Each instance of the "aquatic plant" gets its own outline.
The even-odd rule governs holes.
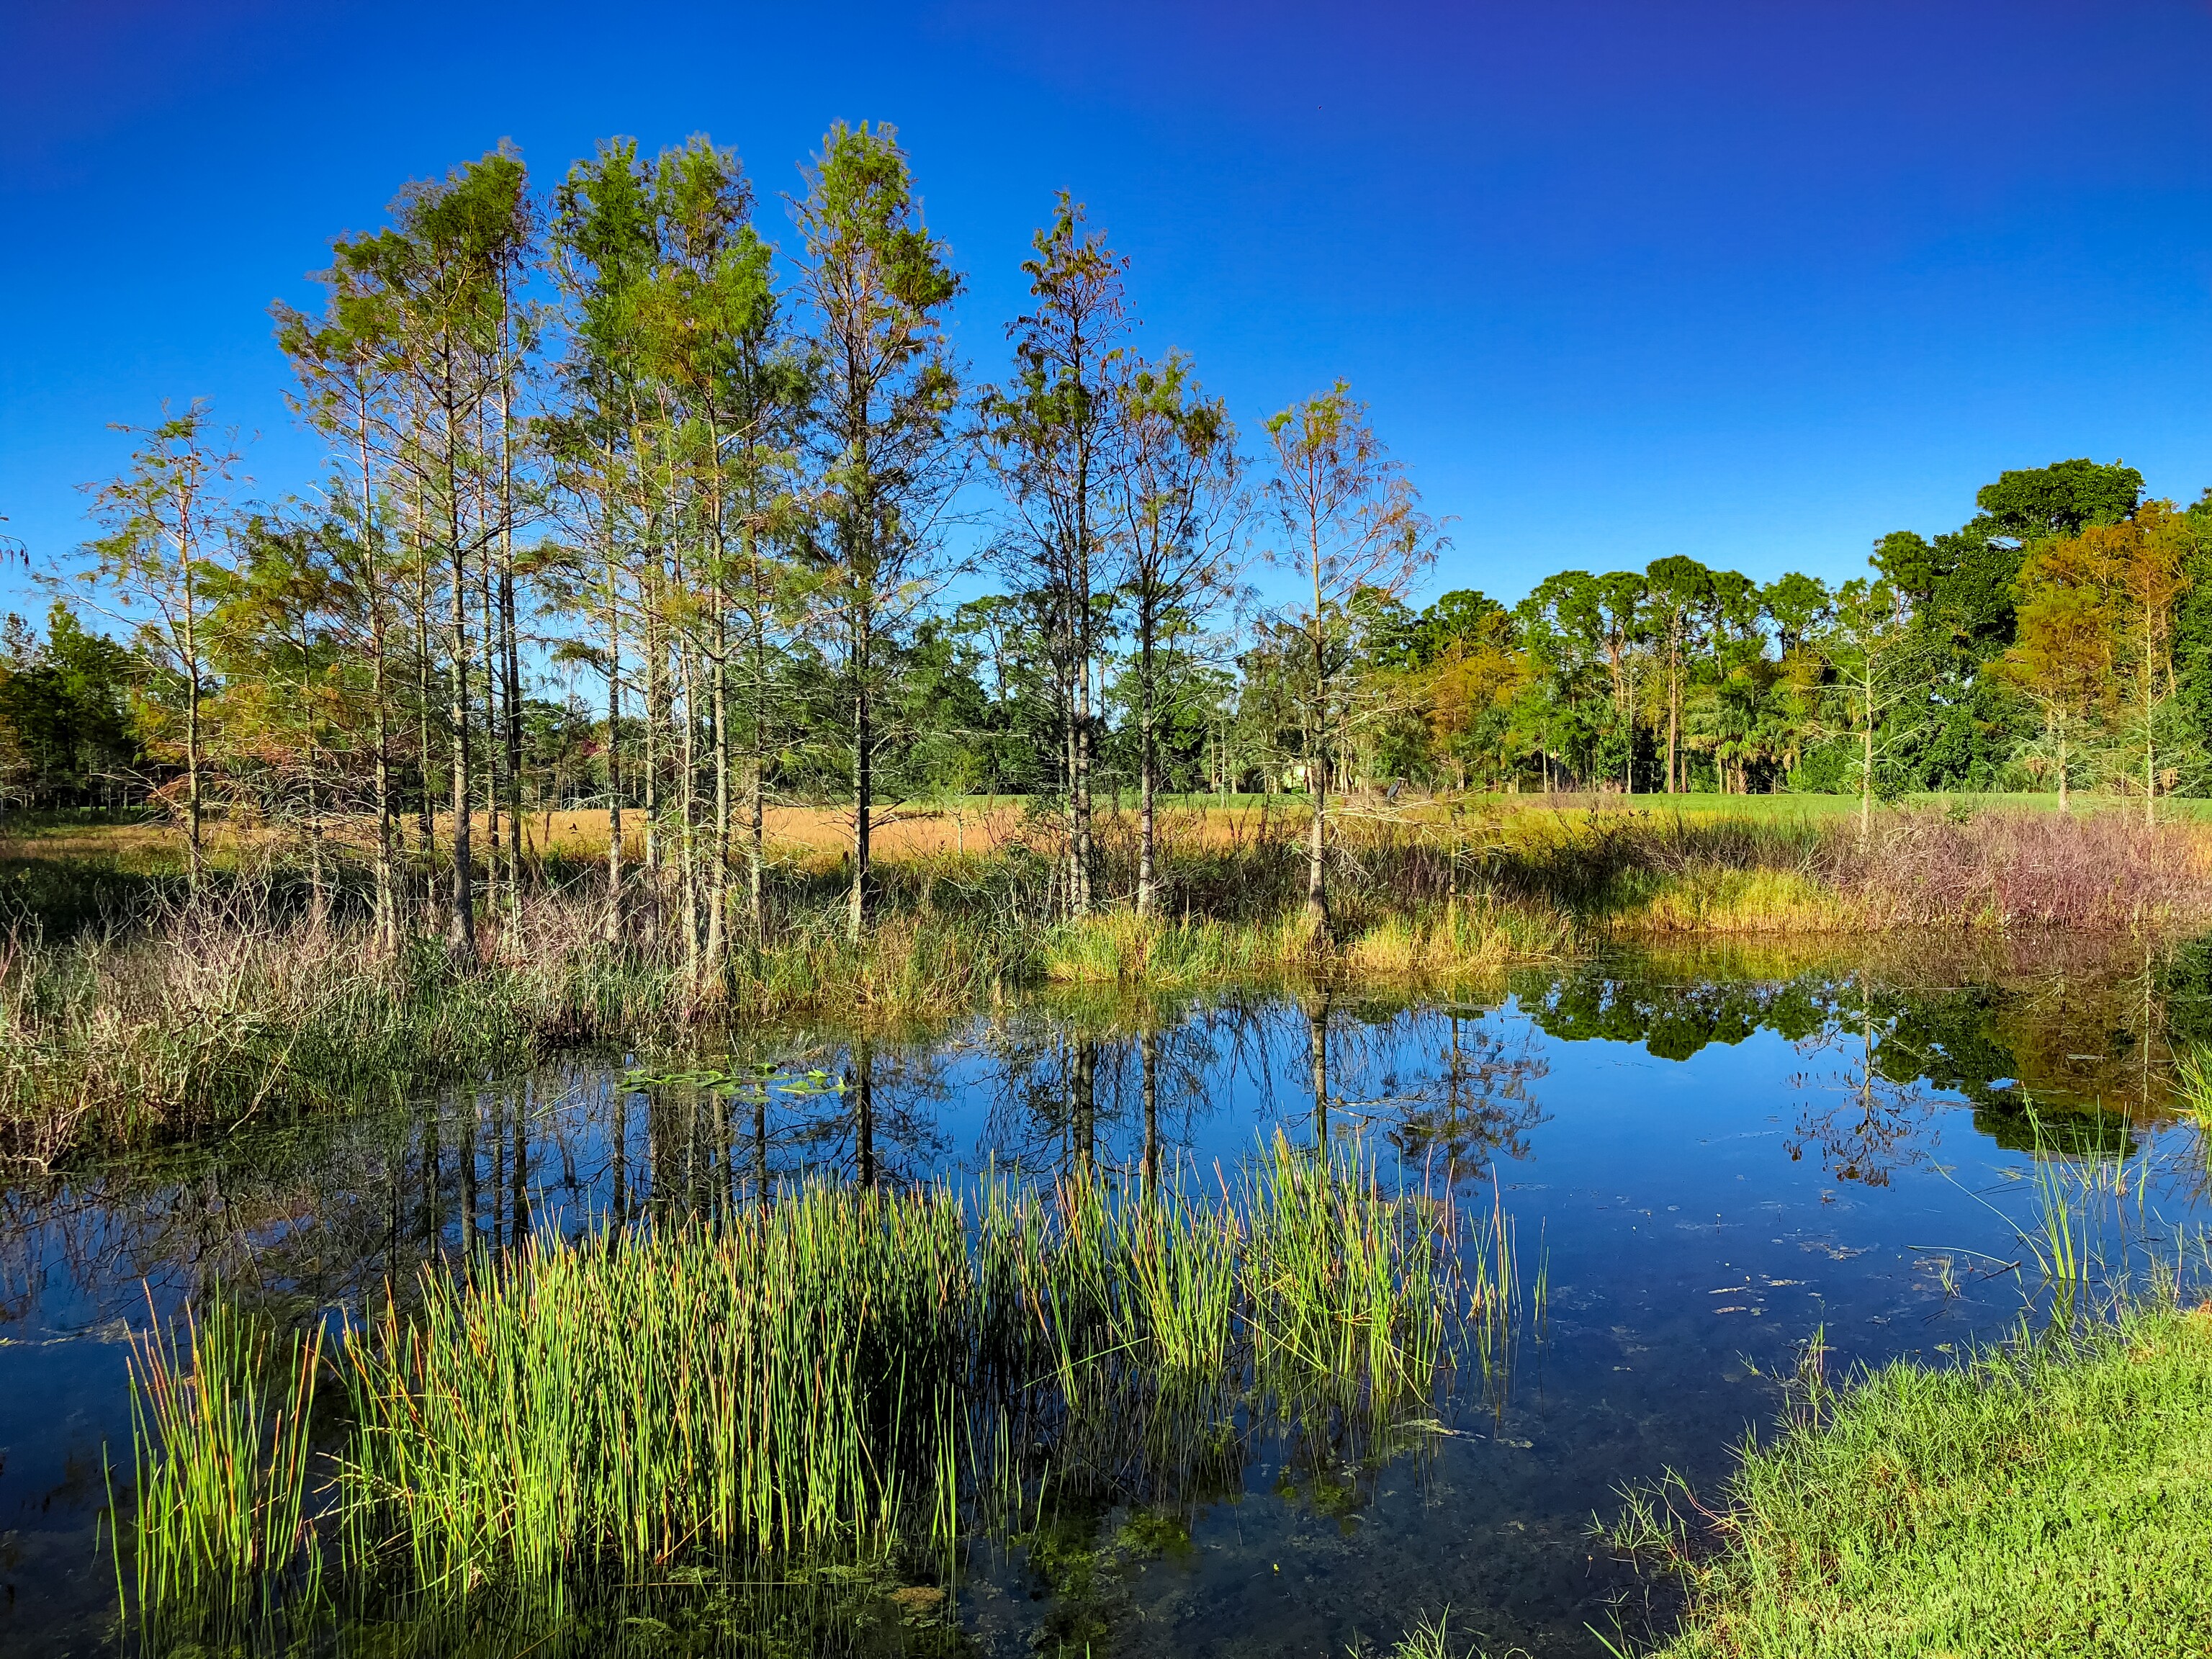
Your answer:
[[[2212,1121],[2212,1050],[2200,1045],[2175,1053],[2173,1063],[2176,1099],[2181,1109],[2197,1116],[2201,1121]]]
[[[531,1238],[459,1273],[432,1267],[333,1354],[348,1404],[329,1528],[354,1578],[443,1593],[599,1573],[641,1583],[696,1560],[854,1559],[896,1551],[949,1564],[969,1537],[1012,1534],[1072,1490],[1171,1506],[1226,1485],[1250,1438],[1322,1425],[1337,1463],[1422,1443],[1451,1380],[1463,1234],[1449,1202],[1387,1189],[1357,1146],[1322,1153],[1275,1139],[1239,1181],[1210,1195],[1194,1182],[1079,1174],[1046,1188],[991,1170],[967,1193],[941,1183],[902,1190],[805,1182],[714,1222]],[[237,1439],[170,1433],[159,1415],[141,1425],[142,1462],[157,1458],[191,1514],[137,1533],[142,1606],[191,1583],[180,1559],[229,1492]],[[203,1338],[169,1371],[210,1399],[228,1359]],[[1518,1302],[1503,1254],[1479,1276],[1491,1303]],[[264,1477],[306,1486],[302,1454]],[[236,1557],[248,1572],[276,1561],[266,1552]]]
[[[133,1335],[129,1362],[133,1429],[133,1561],[138,1603],[144,1607],[187,1599],[230,1601],[252,1593],[263,1595],[303,1563],[312,1578],[320,1559],[307,1510],[311,1421],[322,1356],[322,1327],[277,1334],[217,1297],[198,1316],[187,1310],[179,1324]]]

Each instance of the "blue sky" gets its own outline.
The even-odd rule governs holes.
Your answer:
[[[912,153],[930,219],[969,276],[957,336],[978,375],[1000,373],[1027,237],[1064,185],[1128,255],[1145,349],[1185,349],[1245,425],[1340,374],[1349,380],[1454,538],[1434,583],[1514,597],[1555,568],[1610,568],[1680,551],[1765,579],[1790,568],[1849,575],[1886,530],[1954,526],[1996,471],[2084,454],[2139,465],[2154,492],[2192,499],[2212,478],[2212,9],[2204,4],[1624,3],[1271,5],[501,6],[283,0],[0,0],[0,506],[36,558],[65,556],[85,532],[76,484],[114,470],[125,441],[105,427],[198,395],[259,438],[251,467],[264,494],[304,482],[314,455],[289,420],[265,308],[278,295],[305,304],[332,234],[374,227],[397,186],[514,138],[544,185],[609,133],[657,148],[701,131],[738,149],[762,188],[768,234],[793,241],[778,201],[833,118],[894,121]],[[0,605],[28,604],[20,566],[0,576]]]

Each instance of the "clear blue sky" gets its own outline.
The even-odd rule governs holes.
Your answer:
[[[395,188],[513,137],[544,185],[609,133],[657,148],[701,131],[738,149],[762,188],[769,234],[792,241],[777,196],[833,118],[893,121],[912,151],[930,218],[970,277],[957,337],[979,375],[998,374],[1027,235],[1065,185],[1128,254],[1147,349],[1185,348],[1243,422],[1345,375],[1455,537],[1437,581],[1512,598],[1554,568],[1612,568],[1680,551],[1765,579],[1789,568],[1848,575],[1884,531],[1954,526],[1996,471],[2081,454],[2139,465],[2154,492],[2192,499],[2212,478],[2212,15],[2205,4],[1739,3],[1305,4],[501,5],[319,0],[0,0],[0,512],[40,558],[65,555],[85,532],[75,484],[114,469],[124,441],[105,428],[197,395],[261,437],[252,468],[264,493],[299,484],[313,456],[289,422],[265,308],[278,295],[305,304],[332,234],[374,227]],[[19,568],[0,578],[0,604],[27,603]]]

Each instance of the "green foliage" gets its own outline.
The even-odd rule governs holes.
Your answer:
[[[2026,541],[2052,535],[2071,535],[2091,525],[2113,525],[2133,516],[2143,495],[2144,482],[2140,471],[2117,462],[2102,465],[2084,458],[2058,462],[2040,469],[2005,471],[1977,492],[1976,502],[2000,533]]]
[[[218,1296],[200,1316],[186,1314],[179,1327],[133,1337],[130,1363],[133,1425],[132,1562],[140,1607],[183,1601],[228,1603],[266,1599],[303,1563],[311,1584],[321,1565],[309,1492],[312,1417],[322,1358],[322,1329],[277,1336]]]
[[[143,798],[144,764],[130,709],[140,661],[127,647],[105,635],[87,630],[73,609],[58,600],[50,607],[43,641],[21,617],[10,614],[0,626],[0,805],[46,811],[69,806],[118,805]]]

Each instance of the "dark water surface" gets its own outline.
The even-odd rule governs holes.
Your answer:
[[[1012,1163],[1042,1174],[1084,1158],[1133,1169],[1149,1154],[1203,1172],[1249,1158],[1263,1134],[1360,1136],[1408,1174],[1513,1216],[1525,1272],[1545,1276],[1545,1316],[1527,1322],[1502,1398],[1471,1386],[1428,1455],[1340,1469],[1259,1455],[1170,1522],[1110,1511],[1062,1519],[1050,1545],[979,1560],[929,1651],[1224,1655],[1382,1651],[1419,1616],[1451,1608],[1454,1629],[1498,1652],[1601,1653],[1589,1628],[1644,1636],[1668,1604],[1589,1537],[1620,1486],[1678,1469],[1711,1491],[1747,1430],[1772,1426],[1799,1345],[1823,1332],[1833,1367],[1908,1355],[1934,1360],[2008,1330],[2043,1290],[2021,1235],[2038,1227],[2039,1168],[2127,1193],[2104,1206],[2097,1244],[2115,1262],[2203,1219],[2203,1155],[2167,1104],[2172,1048],[2209,1035],[2203,953],[2031,950],[1978,962],[1640,960],[1525,972],[1466,1000],[1218,995],[1173,1004],[1034,1004],[904,1042],[781,1032],[739,1057],[779,1067],[751,1101],[673,1083],[629,1088],[622,1063],[572,1064],[483,1090],[277,1128],[6,1189],[0,1217],[0,1654],[116,1651],[115,1565],[104,1540],[111,1461],[126,1502],[130,1428],[123,1334],[215,1283],[279,1313],[359,1309],[425,1258],[605,1217],[710,1213],[801,1171],[896,1182]]]

